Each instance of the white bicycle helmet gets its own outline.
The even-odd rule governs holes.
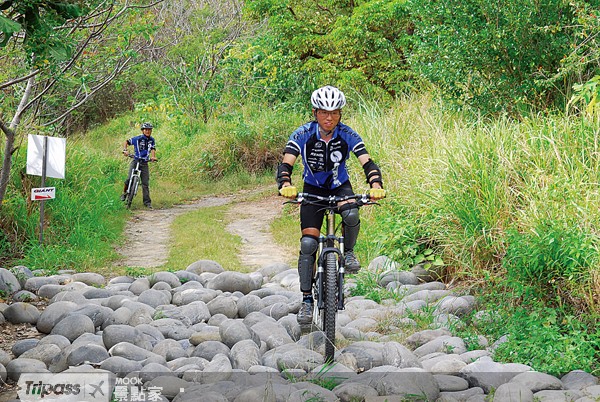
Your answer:
[[[313,92],[311,96],[311,100],[312,106],[316,109],[320,109],[328,111],[331,111],[343,108],[346,104],[346,100],[344,95],[342,91],[335,87],[327,85],[323,87],[319,88]]]

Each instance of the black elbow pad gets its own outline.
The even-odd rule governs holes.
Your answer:
[[[278,166],[276,180],[277,180],[278,188],[281,189],[283,184],[283,183],[287,182],[291,184],[291,177],[293,169],[293,166],[287,163],[280,163]]]
[[[370,159],[363,165],[364,172],[366,177],[366,181],[371,187],[373,183],[379,183],[383,188],[382,176],[381,171],[377,164]]]

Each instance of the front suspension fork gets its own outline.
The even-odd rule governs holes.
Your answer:
[[[338,261],[339,270],[338,271],[338,310],[344,310],[344,291],[343,293],[344,285],[345,264],[344,251],[344,238],[342,235],[339,239],[339,245],[340,253]]]
[[[322,251],[331,252],[335,252],[338,256],[338,263],[337,284],[338,293],[337,297],[338,303],[337,310],[344,310],[344,291],[343,293],[344,285],[345,261],[343,257],[344,253],[344,238],[342,237],[338,238],[339,246],[339,255],[337,252],[338,250],[332,249],[326,250],[327,237],[321,235],[319,238],[319,244],[318,253],[319,257],[317,261],[317,268],[315,281],[317,288],[317,307],[322,310],[324,301],[323,299],[325,271],[324,263],[325,259]]]
[[[325,271],[323,265],[323,251],[326,239],[322,234],[319,238],[318,252],[317,267],[316,278],[315,282],[317,287],[317,306],[319,309],[323,309],[323,305],[324,273]]]

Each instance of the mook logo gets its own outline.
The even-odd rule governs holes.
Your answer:
[[[79,372],[69,373],[64,372],[59,374],[47,373],[25,373],[21,375],[17,384],[19,388],[17,393],[21,401],[46,401],[75,402],[109,402],[110,398],[110,382],[108,373],[83,373]]]

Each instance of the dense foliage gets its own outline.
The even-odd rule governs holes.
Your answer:
[[[328,0],[316,3],[310,0],[297,1],[254,0],[247,2],[248,11],[256,18],[268,17],[269,25],[279,40],[276,44],[278,49],[284,49],[290,55],[299,74],[316,77],[317,82],[335,82],[344,87],[350,87],[365,94],[382,92],[394,98],[413,89],[416,78],[406,62],[412,49],[411,45],[413,26],[404,0],[382,0],[362,2]]]
[[[67,60],[72,52],[74,46],[68,35],[68,31],[59,28],[69,20],[77,19],[91,10],[96,4],[90,1],[87,5],[79,4],[73,4],[60,1],[42,1],[38,0],[22,1],[7,0],[0,3],[0,10],[5,10],[6,15],[0,15],[0,46],[3,47],[7,45],[14,34],[23,33],[22,44],[26,62],[31,65],[36,67],[44,65],[50,59],[55,63]]]
[[[481,0],[468,0],[455,3],[417,0],[411,2],[419,40],[412,64],[452,99],[490,111],[507,111],[515,113],[514,108],[525,107],[543,108],[561,100],[568,88],[547,85],[547,79],[558,73],[562,60],[569,54],[575,42],[576,27],[572,25],[574,18],[572,6],[561,0],[538,2],[519,0],[492,2]]]

